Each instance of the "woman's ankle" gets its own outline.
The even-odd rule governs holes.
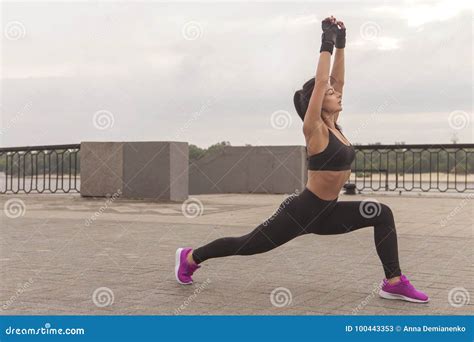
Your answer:
[[[394,277],[387,279],[388,283],[392,285],[397,283],[401,280],[400,276],[395,276],[397,277]]]
[[[191,250],[188,254],[186,258],[189,264],[195,265],[197,264],[194,260],[192,256],[193,251]]]

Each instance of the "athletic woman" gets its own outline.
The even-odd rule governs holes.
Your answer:
[[[275,214],[248,234],[238,237],[227,237],[218,239],[198,248],[177,248],[175,274],[179,284],[192,284],[192,274],[199,268],[201,263],[209,259],[237,255],[250,255],[267,252],[299,236],[310,233],[322,235],[344,234],[366,227],[374,227],[374,237],[376,250],[383,266],[385,277],[381,283],[380,296],[387,299],[398,299],[420,303],[429,302],[428,296],[415,288],[401,272],[398,255],[397,237],[393,213],[389,207],[383,203],[366,201],[338,201],[339,194],[351,172],[351,165],[355,157],[355,149],[342,133],[336,121],[342,108],[341,101],[344,82],[344,65],[345,25],[332,16],[322,21],[322,40],[319,59],[315,77],[304,84],[303,88],[295,93],[294,101],[297,112],[303,120],[303,128],[308,156],[308,179],[305,189],[300,193],[289,196],[280,206]],[[331,58],[335,46],[335,57],[331,75],[329,75]]]

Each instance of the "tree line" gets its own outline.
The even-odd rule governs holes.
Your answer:
[[[379,150],[364,150],[363,145],[355,145],[357,151],[356,158],[352,166],[353,171],[365,170],[382,171],[386,170],[390,173],[414,173],[444,172],[457,173],[474,173],[474,149],[465,149],[459,150],[454,147],[452,149],[408,150],[402,145],[398,148],[387,151]],[[47,173],[79,174],[80,168],[79,151],[61,150],[55,151],[38,151],[34,154],[30,153],[0,153],[0,172],[17,176]],[[189,162],[192,163],[206,156],[214,154],[232,144],[227,141],[221,141],[206,148],[202,148],[192,144],[189,145]]]

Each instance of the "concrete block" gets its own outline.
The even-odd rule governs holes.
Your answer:
[[[224,146],[218,151],[191,163],[189,173],[189,194],[227,193],[291,193],[296,190],[301,191],[305,188],[307,177],[305,146]]]
[[[188,197],[188,144],[184,142],[82,142],[80,155],[81,165],[81,196],[110,196],[120,191],[121,198],[179,201],[185,201]]]

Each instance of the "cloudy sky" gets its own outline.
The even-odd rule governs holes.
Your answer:
[[[303,145],[302,124],[293,107],[293,92],[315,73],[319,53],[321,20],[330,15],[344,21],[347,28],[346,63],[346,81],[340,122],[347,137],[354,143],[450,143],[454,135],[460,143],[473,143],[472,94],[472,8],[468,1],[330,1],[304,2],[206,2],[202,1],[170,3],[153,1],[53,2],[10,2],[1,4],[1,146],[77,143],[84,141],[125,141],[164,140],[185,141],[205,147],[219,141],[230,141],[232,145]]]

